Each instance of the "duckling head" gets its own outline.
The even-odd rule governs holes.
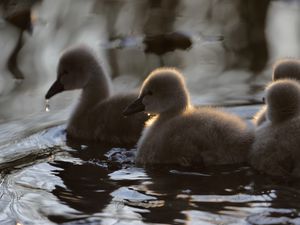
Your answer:
[[[142,87],[140,91],[139,98],[131,104],[125,109],[123,113],[125,116],[133,114],[142,111],[152,114],[172,113],[181,112],[189,106],[189,96],[183,76],[177,69],[173,68],[158,68],[149,74],[149,75],[143,83]]]
[[[286,79],[282,79],[272,83],[267,87],[266,91],[267,115],[268,119],[272,122],[281,122],[287,119],[292,118],[300,114],[300,86],[297,81],[293,80]]]
[[[299,81],[300,81],[300,60],[292,59],[282,59],[284,60],[280,60],[274,65],[273,70],[272,80],[275,81],[279,79],[295,79]]]
[[[96,57],[91,49],[87,46],[83,45],[80,45],[73,48],[67,49],[62,55],[59,60],[57,71],[57,78],[48,91],[45,97],[46,99],[50,99],[53,96],[63,91],[68,90],[82,89],[87,85],[90,80],[91,76],[93,76],[95,70],[100,68]]]

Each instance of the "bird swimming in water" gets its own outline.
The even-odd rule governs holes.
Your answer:
[[[298,81],[287,79],[279,79],[269,85],[266,89],[266,116],[267,120],[260,126],[257,129],[255,135],[255,140],[249,155],[249,163],[256,169],[267,174],[277,176],[300,176],[300,141],[299,137],[300,133],[300,85]]]
[[[67,129],[67,135],[72,138],[82,140],[101,142],[119,146],[134,145],[140,137],[144,124],[148,117],[145,113],[139,113],[132,117],[125,117],[121,114],[124,108],[137,97],[137,93],[112,94],[110,78],[104,72],[99,61],[93,51],[88,47],[84,45],[80,45],[66,50],[62,55],[59,60],[57,72],[57,78],[46,94],[45,98],[48,99],[61,92],[69,90],[82,89],[81,95],[78,103],[68,122]]]
[[[142,111],[156,115],[156,116],[149,120],[137,145],[137,150],[136,163],[139,165],[164,164],[175,164],[185,166],[223,164],[228,164],[241,163],[246,161],[249,150],[253,140],[253,131],[249,130],[245,122],[236,116],[224,112],[218,109],[206,107],[196,108],[191,105],[188,91],[183,76],[177,69],[171,68],[160,68],[155,70],[147,77],[142,86],[138,99],[127,107],[124,111],[124,115],[130,115]]]
[[[272,81],[276,81],[276,80],[289,78],[290,79],[294,79],[298,81],[300,81],[300,60],[294,59],[282,59],[275,63],[273,67]],[[256,114],[254,117],[254,123],[258,126],[259,126],[264,122],[266,121],[266,106],[263,106]]]

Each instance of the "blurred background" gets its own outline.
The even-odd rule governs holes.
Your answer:
[[[260,101],[264,85],[271,80],[272,64],[278,59],[287,57],[300,58],[300,1],[296,0],[275,1],[267,0],[62,0],[1,0],[0,5],[0,116],[0,123],[45,113],[44,95],[56,77],[56,69],[59,56],[64,49],[78,43],[85,43],[93,47],[99,56],[102,64],[113,80],[115,92],[137,89],[143,80],[152,69],[161,66],[175,66],[181,69],[185,76],[194,104],[199,105],[254,104]],[[71,106],[79,92],[66,92],[50,100],[51,114]]]

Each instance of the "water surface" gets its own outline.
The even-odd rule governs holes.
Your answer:
[[[0,220],[0,224],[55,224],[59,223],[72,224],[140,224],[149,223],[172,224],[299,224],[300,197],[299,192],[300,184],[298,180],[282,179],[261,175],[246,165],[224,166],[217,166],[199,170],[188,168],[165,167],[153,168],[139,168],[134,165],[134,159],[135,149],[127,149],[102,145],[85,145],[67,141],[65,135],[65,125],[49,127],[26,137],[3,143],[1,147]],[[227,107],[226,110],[239,114],[245,118],[251,117],[251,113],[257,110],[258,106]]]

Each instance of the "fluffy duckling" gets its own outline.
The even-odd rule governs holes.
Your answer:
[[[299,152],[300,141],[299,137],[300,133],[300,84],[295,80],[284,79],[271,83],[266,90],[266,105],[267,103],[266,113],[267,121],[257,129],[255,136],[255,140],[249,155],[250,164],[258,170],[270,175],[281,176],[291,175],[296,176],[300,176],[300,150]]]
[[[284,60],[280,60],[273,66],[273,70],[272,81],[276,81],[276,80],[289,78],[290,79],[294,79],[300,81],[300,60],[292,59],[282,59]],[[254,123],[258,126],[259,126],[264,122],[266,121],[266,106],[263,106],[257,113],[254,117]]]
[[[272,80],[275,81],[281,79],[294,79],[300,81],[300,60],[294,59],[282,59],[284,60],[279,60],[274,66],[273,74],[272,76]]]
[[[102,142],[117,145],[134,145],[137,141],[141,134],[144,124],[148,117],[145,113],[139,113],[134,118],[126,118],[121,115],[124,108],[138,96],[134,93],[128,94],[120,94],[112,96],[111,85],[111,80],[103,71],[101,66],[97,58],[89,47],[81,45],[67,50],[63,53],[59,61],[57,73],[57,79],[49,89],[45,97],[47,99],[63,91],[67,90],[82,89],[81,97],[78,104],[70,118],[67,127],[67,135],[72,138],[83,140]]]
[[[188,91],[183,76],[178,70],[171,68],[160,68],[153,71],[143,83],[140,93],[139,98],[125,109],[124,115],[130,115],[142,111],[157,115],[148,122],[137,145],[137,152],[136,163],[140,165],[155,164],[177,164],[185,166],[240,163],[246,161],[248,152],[253,140],[253,134],[242,120],[235,116],[212,108],[205,108],[197,109],[191,105]]]

